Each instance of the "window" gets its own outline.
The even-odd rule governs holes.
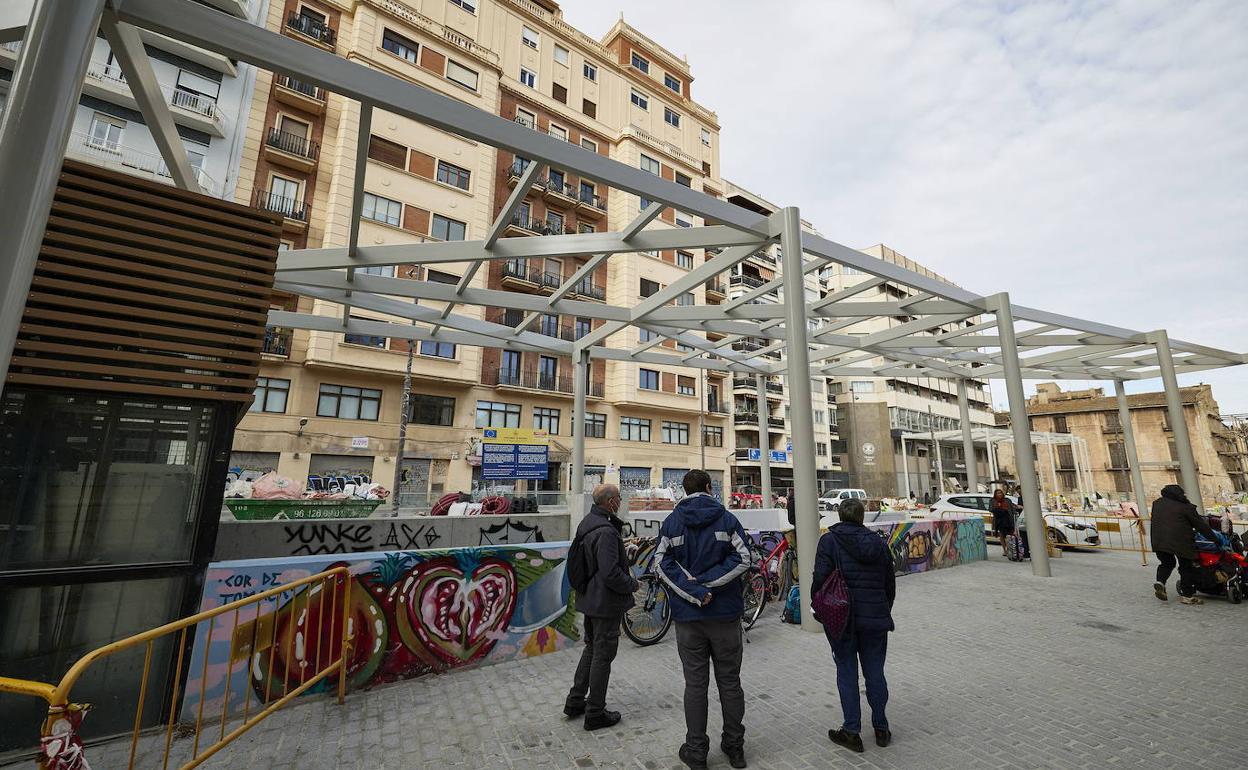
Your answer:
[[[562,103],[567,103],[567,90],[565,86],[556,83],[552,85],[552,98]]]
[[[1053,432],[1058,433],[1069,433],[1066,415],[1056,415],[1053,419]]]
[[[535,116],[531,113],[522,109],[517,109],[515,121],[520,124],[532,129],[536,128]],[[527,167],[529,160],[517,158],[517,162],[522,170]]]
[[[635,52],[631,52],[631,66],[641,71],[648,74],[650,65],[648,60],[647,60]]]
[[[674,176],[677,184],[691,188],[692,178],[682,173],[677,171]]]
[[[685,445],[689,445],[689,423],[663,421],[661,430],[663,443]]]
[[[437,170],[436,175],[437,181],[453,186],[466,191],[469,190],[471,172],[468,170],[443,161],[439,160],[437,166]]]
[[[418,62],[418,43],[398,34],[387,28],[383,30],[382,48],[414,64]]]
[[[640,283],[639,292],[641,297],[648,297],[658,292],[660,288],[660,284],[649,279],[641,278]]]
[[[598,149],[598,144],[593,140],[583,137],[580,143],[582,148],[597,153]]]
[[[681,227],[693,227],[693,222],[692,217],[689,215],[679,211],[674,211],[674,216],[675,224]]]
[[[538,387],[545,390],[553,390],[556,388],[558,379],[558,362],[556,358],[551,356],[539,356],[538,383]]]
[[[512,385],[520,385],[520,375],[521,357],[519,352],[513,351],[503,351],[499,375],[499,384]]]
[[[823,442],[816,442],[816,455],[820,457],[826,457],[828,454],[828,445]]]
[[[593,82],[597,82],[597,67],[591,63],[585,62],[583,65],[583,74],[584,78]]]
[[[365,193],[363,201],[361,214],[363,218],[395,226],[400,224],[402,206],[400,202],[370,193]]]
[[[587,413],[585,416],[585,434],[587,438],[605,438],[606,434],[606,416],[601,414]]]
[[[671,109],[666,107],[664,109],[664,119],[666,123],[674,127],[680,127],[680,115]]]
[[[343,339],[344,343],[371,347],[383,349],[387,347],[387,337],[383,336],[354,333],[345,333]],[[371,319],[353,315],[349,317],[354,321],[371,321]]]
[[[588,318],[579,317],[575,319],[574,326],[574,338],[578,340],[588,334],[592,331],[592,320]]]
[[[319,391],[317,416],[377,421],[379,417],[381,394],[381,390],[326,384],[321,384]]]
[[[539,49],[540,41],[540,35],[526,26],[522,27],[522,43],[527,46],[535,50]]]
[[[427,270],[425,280],[445,284],[449,284],[453,285],[458,284],[460,277],[453,274],[443,272],[435,270]]]
[[[677,376],[677,393],[683,395],[696,395],[696,378],[689,376]]]
[[[691,346],[685,343],[677,341],[675,344],[675,348],[677,351],[686,353],[693,352],[694,348]]]
[[[504,428],[519,428],[520,414],[521,408],[519,404],[513,404],[489,401],[478,401],[476,407],[476,427],[481,428],[489,427]]]
[[[642,418],[628,417],[620,417],[620,440],[627,441],[634,441],[649,442],[651,439],[651,420]]]
[[[596,104],[588,99],[583,99],[582,111],[586,116],[596,119]]]
[[[594,223],[578,222],[578,232],[582,234],[597,232]],[[592,197],[587,199],[585,196],[585,188],[582,186],[582,200],[588,202],[592,201]]]
[[[368,158],[393,167],[401,169],[406,169],[407,149],[404,145],[375,136],[371,136],[367,154]]]
[[[659,336],[656,332],[644,327],[639,327],[638,331],[639,333],[639,342],[644,343],[657,339]]]
[[[546,221],[548,228],[553,231],[553,234],[563,234],[564,231],[565,219],[563,214],[555,211],[548,211]],[[563,190],[562,176],[562,172],[549,172],[559,174],[559,188],[553,188]],[[553,178],[552,180],[552,189],[553,187]]]
[[[826,411],[816,410],[813,412],[814,420],[814,424],[824,424],[826,419]]]
[[[409,397],[410,410],[409,419],[411,423],[426,425],[444,426],[449,427],[453,425],[455,398],[415,393],[411,393]]]
[[[677,296],[676,301],[676,306],[693,306],[696,301],[693,292],[686,292]]]
[[[874,392],[874,383],[871,381],[852,381],[850,385],[851,392],[858,393],[869,393]]]
[[[660,377],[658,371],[643,368],[639,370],[639,388],[643,389],[656,391],[660,389]]]
[[[263,377],[257,377],[253,401],[248,411],[255,412],[285,413],[287,401],[289,392],[290,380],[286,379]]]
[[[686,269],[693,269],[693,255],[690,253],[681,251],[677,251],[676,256],[676,262],[677,266]]]
[[[459,64],[453,60],[448,59],[446,66],[446,78],[475,92],[478,88],[479,75],[476,71]]]
[[[559,64],[566,66],[569,64],[569,50],[559,45],[554,45],[554,61]]]
[[[642,170],[657,176],[661,176],[661,162],[643,154],[640,157],[640,167]]]
[[[467,12],[476,14],[476,0],[448,0],[452,4],[461,7]]]
[[[455,359],[455,344],[438,341],[424,340],[420,342],[419,351],[421,355],[449,359]]]
[[[704,426],[703,431],[703,444],[708,447],[723,447],[723,427]]]
[[[648,110],[648,96],[632,88],[630,100],[632,104],[644,110]]]
[[[102,113],[95,113],[91,121],[89,143],[95,147],[112,151],[117,151],[126,122]]]
[[[519,76],[519,80],[522,84],[532,88],[536,88],[536,73],[525,68],[521,67]]]
[[[288,216],[303,216],[300,198],[300,184],[297,180],[285,178],[274,174],[270,181],[270,189],[267,204],[268,208]]]
[[[533,411],[534,413],[533,426],[534,430],[545,430],[551,435],[558,435],[559,431],[560,414],[560,410],[555,408],[549,408],[535,407]]]
[[[568,140],[568,134],[567,129],[550,122],[548,129],[548,134],[565,142]],[[562,180],[563,172],[559,171],[552,171],[551,174],[558,174]]]
[[[711,146],[711,132],[705,128],[701,128],[701,142],[707,146]]]
[[[391,265],[372,265],[367,267],[357,268],[357,272],[362,274],[386,277],[394,277],[395,271],[395,266]]]
[[[548,336],[557,337],[559,334],[559,324],[557,315],[547,313],[540,316],[539,321],[539,333]]]
[[[433,214],[430,235],[443,241],[465,241],[466,229],[466,224],[462,222],[437,214]]]
[[[682,81],[665,72],[664,81],[665,86],[676,93],[680,94],[682,91]]]

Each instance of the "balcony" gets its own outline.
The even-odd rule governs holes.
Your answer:
[[[721,401],[708,401],[706,411],[711,414],[722,415],[727,415],[729,412],[727,404]]]
[[[293,334],[292,330],[280,327],[267,327],[262,348],[262,353],[274,356],[289,357]]]
[[[757,288],[763,286],[766,282],[762,278],[747,274],[735,274],[730,277],[729,282],[730,286],[745,286],[751,288]]]
[[[310,207],[303,201],[296,198],[286,197],[269,190],[256,190],[253,199],[253,205],[258,208],[282,214],[285,219],[284,226],[299,231],[306,229]]]
[[[173,185],[173,179],[160,155],[138,151],[125,145],[83,133],[76,132],[71,135],[66,151],[67,156],[100,166]],[[192,167],[199,185],[205,193],[214,196],[219,194],[216,184],[202,169]]]
[[[326,106],[326,93],[321,87],[300,81],[287,75],[277,75],[274,79],[274,96],[278,102],[317,115],[323,114]]]
[[[492,386],[524,388],[566,394],[574,393],[574,376],[534,370],[520,370],[501,368],[484,370],[482,374],[483,384]]]
[[[175,123],[207,133],[220,138],[225,136],[225,116],[214,99],[167,83],[158,83],[159,88],[171,110]],[[118,65],[94,61],[89,64],[83,84],[83,90],[86,95],[107,99],[138,111],[138,104]]]
[[[767,420],[769,427],[783,429],[786,424],[786,420],[782,417],[769,416]]]
[[[746,339],[733,343],[732,346],[733,351],[748,353],[758,353],[770,345],[751,337]],[[778,350],[772,350],[761,354],[765,358],[778,360],[782,357]]]
[[[706,297],[708,301],[713,301],[717,302],[726,299],[726,288],[723,282],[718,279],[707,280],[705,284]]]
[[[607,213],[606,200],[601,196],[590,192],[586,189],[581,189],[576,196],[577,200],[576,210],[578,214],[583,217],[598,219],[605,217]]]
[[[763,250],[752,255],[751,258],[753,259],[773,266],[777,264],[776,258]]]
[[[515,213],[507,227],[526,235],[551,235],[572,234],[571,230],[567,229],[565,225],[555,220],[543,220],[527,217],[520,213]]]
[[[575,328],[571,325],[561,324],[543,315],[538,316],[524,325],[526,313],[512,309],[488,308],[486,314],[486,320],[523,331],[536,333],[568,341],[574,341],[578,338]]]
[[[265,145],[265,155],[272,162],[310,173],[315,169],[319,155],[319,144],[299,135],[286,132],[273,126],[267,131]]]
[[[578,191],[563,180],[567,178],[560,176],[548,177],[540,183],[543,197],[547,202],[566,207],[573,207],[577,205],[579,196]]]
[[[1118,424],[1107,424],[1102,426],[1102,432],[1105,434],[1121,434],[1123,430],[1122,426],[1119,422]]]
[[[755,412],[747,412],[739,411],[734,413],[733,419],[735,424],[742,425],[758,425],[758,414]]]
[[[591,281],[590,279],[586,278],[576,284],[573,289],[572,293],[583,299],[588,299],[601,302],[605,302],[605,287]]]
[[[531,264],[526,260],[509,260],[503,263],[503,282],[505,286],[511,285],[515,288],[532,292],[553,293],[555,289],[562,285],[563,278],[561,274],[547,271],[542,267],[536,264]]]
[[[330,50],[334,48],[336,40],[336,32],[323,21],[292,11],[287,18],[286,28],[314,42],[319,46]]]

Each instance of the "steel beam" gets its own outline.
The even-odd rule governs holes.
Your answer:
[[[973,493],[978,493],[978,472],[970,417],[969,402],[966,380],[961,378],[956,380],[960,422],[967,477],[967,489]]]
[[[1205,512],[1199,481],[1199,475],[1192,448],[1189,429],[1187,423],[1167,332],[1162,329],[1149,334],[1150,341],[1156,346],[1162,380],[1164,387],[1169,421],[1179,459],[1182,483],[1186,495],[1196,506],[1202,517]]]
[[[1133,494],[1138,508],[1138,512],[1141,518],[1145,517],[1149,511],[1147,505],[1146,494],[1134,434],[1134,430],[1128,400],[1123,381],[1115,379],[1115,389],[1119,418],[1123,433],[1124,448],[1131,478]]]
[[[766,385],[769,376],[759,373],[755,378],[757,406],[756,404],[759,433],[760,461],[760,483],[761,501],[760,508],[771,508],[773,496],[770,461],[770,435],[767,415],[768,407]]]

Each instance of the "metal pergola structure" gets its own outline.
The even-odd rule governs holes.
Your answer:
[[[357,244],[367,154],[357,151],[350,241],[340,247],[287,251],[279,257],[277,289],[342,306],[341,317],[273,311],[270,322],[279,326],[548,353],[571,357],[576,367],[572,491],[583,492],[585,372],[591,358],[788,377],[792,404],[811,402],[811,377],[933,377],[957,380],[963,427],[969,431],[965,380],[992,377],[1006,380],[1019,467],[1035,467],[1024,402],[1024,378],[1114,380],[1124,410],[1123,381],[1161,377],[1165,385],[1185,486],[1199,500],[1196,471],[1178,397],[1177,374],[1243,364],[1245,355],[1169,338],[1164,330],[1140,332],[1012,304],[1007,293],[980,296],[801,230],[798,208],[789,207],[765,217],[365,66],[187,0],[26,0],[31,9],[25,26],[13,20],[21,11],[0,14],[0,41],[24,40],[0,134],[0,229],[6,236],[0,271],[6,290],[0,317],[0,364],[7,368],[95,34],[103,29],[176,184],[194,190],[195,178],[138,35],[140,27],[325,89],[361,104],[358,148],[366,147],[374,110],[385,110],[528,159],[528,166],[483,239],[370,246]],[[501,238],[506,226],[546,167],[564,170],[652,202],[620,232]],[[568,298],[578,283],[615,254],[665,249],[709,249],[703,263],[630,308]],[[548,297],[474,287],[475,274],[490,261],[590,255],[584,266]],[[720,305],[672,305],[676,299],[777,241],[782,249],[780,277]],[[576,341],[562,340],[457,312],[463,306],[511,309],[533,318],[545,312],[602,320],[603,325]],[[816,488],[812,411],[796,408],[791,413],[795,486]],[[364,274],[359,268],[404,264],[433,265],[465,262],[471,266],[456,285]],[[814,495],[798,495],[798,540],[802,590],[809,591],[819,518]],[[870,275],[869,280],[813,301],[806,300],[803,278],[835,264]],[[1043,533],[1035,474],[1021,474],[1030,533]],[[647,227],[667,206],[702,217],[710,224],[693,227]],[[659,337],[630,349],[607,346],[608,336],[632,326],[648,329]],[[904,320],[863,336],[843,331],[860,322],[881,317]],[[881,301],[865,297],[887,283],[915,292],[901,300]],[[1032,547],[1034,573],[1050,574],[1045,547]],[[693,352],[669,353],[654,350],[661,339],[675,339]],[[383,314],[394,321],[351,319],[351,306]],[[760,350],[733,350],[733,344],[748,336],[768,341]],[[775,290],[783,293],[781,305],[751,302]],[[1129,421],[1124,415],[1130,463],[1137,466]],[[726,335],[711,342],[704,332]]]

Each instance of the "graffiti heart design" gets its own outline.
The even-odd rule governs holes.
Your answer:
[[[485,657],[496,644],[498,632],[507,628],[516,605],[516,578],[511,564],[496,558],[482,558],[469,575],[454,557],[441,557],[421,563],[412,568],[401,582],[399,602],[394,611],[400,636],[409,649],[425,662],[438,669],[462,666]]]

